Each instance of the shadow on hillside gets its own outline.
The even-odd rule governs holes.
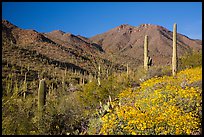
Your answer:
[[[88,71],[78,66],[77,66],[74,64],[66,62],[62,62],[54,59],[52,59],[44,55],[39,53],[40,52],[32,51],[27,49],[21,48],[20,50],[20,54],[24,55],[24,56],[29,58],[31,57],[36,59],[41,62],[46,63],[48,63],[50,65],[54,65],[54,66],[62,69],[66,69],[75,70],[81,72],[82,74],[84,73],[88,73]]]

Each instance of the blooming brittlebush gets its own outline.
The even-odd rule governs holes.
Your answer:
[[[127,134],[136,135],[183,135],[189,135],[201,129],[202,113],[202,88],[195,86],[189,86],[193,83],[198,81],[202,81],[202,70],[201,66],[196,68],[188,69],[182,71],[178,73],[176,77],[168,76],[158,77],[152,78],[140,84],[139,88],[135,90],[129,88],[125,90],[118,95],[118,99],[121,105],[116,105],[110,113],[108,113],[102,117],[102,126],[100,130],[100,134],[118,134],[129,135]],[[187,83],[184,88],[180,85],[183,81]]]

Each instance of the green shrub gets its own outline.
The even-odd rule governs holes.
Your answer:
[[[13,97],[12,97],[9,99],[4,101],[6,102],[2,102],[2,134],[5,135],[23,135],[36,133],[37,129],[37,125],[32,122],[32,118],[34,117],[35,111],[37,108],[35,105],[35,100],[31,98],[28,98],[25,100],[21,98]]]
[[[82,100],[84,101],[85,105],[91,109],[96,108],[98,104],[100,101],[104,103],[108,99],[109,95],[113,98],[122,90],[128,86],[129,84],[128,78],[126,77],[126,73],[121,73],[123,74],[118,75],[120,74],[114,76],[114,75],[109,76],[107,79],[103,79],[101,80],[101,84],[102,85],[98,86],[96,81],[91,82],[85,85],[84,84],[83,90],[81,94]]]
[[[194,50],[194,52],[186,54],[179,58],[178,63],[178,68],[179,70],[183,70],[187,68],[197,67],[198,66],[202,66],[202,51],[196,52]]]

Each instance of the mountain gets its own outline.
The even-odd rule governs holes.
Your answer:
[[[8,36],[9,35],[11,36],[7,38],[9,38],[12,37],[12,41],[16,44],[20,44],[24,45],[29,44],[33,44],[39,42],[46,42],[51,43],[53,42],[48,39],[43,35],[34,30],[24,30],[12,24],[6,20],[3,20],[2,23],[3,28],[3,32],[6,32]]]
[[[96,49],[102,52],[104,52],[100,45],[90,43],[90,39],[89,41],[87,38],[80,36],[76,36],[70,33],[66,33],[60,30],[56,30],[48,33],[44,33],[45,36],[59,44],[69,44],[76,47],[77,45],[77,48],[82,50],[88,48],[87,50],[91,50],[89,51],[94,52],[93,48],[94,49]]]
[[[2,57],[3,57],[2,61],[3,65],[14,66],[26,68],[28,67],[34,71],[40,73],[47,70],[47,74],[54,73],[57,68],[59,75],[66,69],[73,72],[78,72],[82,75],[86,73],[95,75],[97,71],[99,62],[104,69],[110,66],[111,62],[105,58],[104,51],[101,46],[94,43],[88,43],[91,41],[83,37],[79,37],[74,35],[70,33],[66,33],[62,31],[58,30],[48,33],[40,33],[34,30],[21,29],[13,24],[6,20],[2,20]],[[6,76],[9,72],[3,74]]]
[[[143,24],[137,27],[126,24],[123,24],[106,32],[90,38],[61,31],[62,30],[57,30],[47,33],[40,33],[34,30],[21,29],[13,24],[6,20],[2,20],[2,36],[3,42],[2,46],[3,52],[3,63],[7,62],[19,65],[19,62],[24,63],[24,66],[28,65],[35,69],[46,67],[53,70],[57,67],[61,70],[67,69],[76,70],[82,73],[86,72],[89,73],[96,74],[97,72],[98,65],[101,64],[102,70],[106,71],[106,69],[114,68],[119,70],[124,70],[127,63],[129,64],[129,67],[136,69],[138,66],[143,65],[143,44],[145,35],[148,35],[149,51],[149,55],[153,60],[153,65],[171,65],[172,49],[172,32],[161,26],[149,24]],[[202,51],[202,41],[188,38],[188,37],[178,33],[177,35],[178,55],[179,57],[186,53],[189,53],[193,51]]]
[[[200,122],[202,114],[201,103],[202,81],[200,64],[202,55],[190,56],[183,65],[189,67],[200,65],[193,70],[189,69],[180,73],[173,79],[166,75],[171,75],[171,70],[161,66],[151,67],[147,73],[144,73],[143,68],[138,66],[143,66],[143,43],[145,35],[149,35],[150,54],[155,64],[159,62],[163,65],[171,61],[172,39],[172,32],[160,26],[147,25],[143,25],[138,28],[128,25],[122,25],[107,32],[99,35],[92,38],[88,38],[59,30],[55,30],[48,33],[40,33],[35,30],[22,29],[6,20],[2,20],[2,119],[2,134],[24,134],[67,135],[76,135],[103,134],[100,126],[105,126],[100,124],[96,125],[102,117],[110,116],[109,114],[118,114],[127,110],[129,114],[133,110],[139,114],[156,116],[150,120],[159,118],[157,109],[162,107],[161,114],[163,114],[166,109],[168,101],[173,101],[169,109],[170,111],[174,110],[185,115],[175,115],[186,119],[194,125],[187,129],[186,134],[201,134]],[[202,50],[201,41],[190,39],[180,34],[178,36],[179,55],[196,50]],[[182,125],[179,130],[183,133],[183,127],[189,127],[189,123],[185,125],[176,121],[176,125]],[[148,102],[150,106],[156,104],[156,112],[150,113],[153,109],[147,107]],[[123,133],[121,126],[122,122],[119,127],[113,126],[106,126],[108,130],[113,127],[120,128],[119,134]],[[155,129],[150,127],[151,131],[144,128],[144,134],[148,131],[152,133]],[[124,126],[132,127],[127,124],[129,120],[135,120],[128,117]],[[111,111],[107,111],[106,107],[110,108]],[[174,116],[169,118],[175,118],[174,113],[170,113]],[[111,101],[115,105],[109,105]],[[197,120],[194,123],[190,120]],[[128,72],[126,67],[128,62]],[[178,111],[179,107],[183,111]],[[141,120],[146,120],[143,116]],[[127,134],[127,130],[125,130],[124,134]],[[117,73],[122,71],[124,73]],[[173,107],[177,109],[170,109]]]
[[[123,58],[123,63],[130,61],[134,62],[134,60],[137,60],[139,64],[143,63],[143,47],[144,39],[145,35],[148,35],[149,51],[149,55],[153,60],[153,64],[158,65],[164,65],[171,64],[172,50],[172,43],[173,33],[167,29],[161,26],[148,24],[143,24],[137,27],[132,26],[127,24],[123,24],[104,33],[95,36],[90,38],[91,41],[100,45],[101,45],[104,50],[108,53],[112,53],[117,54],[117,56],[122,60]],[[188,38],[188,37],[181,34],[177,33],[177,36],[178,56],[181,56],[187,52],[198,51],[202,50],[202,41],[200,40],[196,40]]]

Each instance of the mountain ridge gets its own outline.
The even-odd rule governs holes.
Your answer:
[[[47,64],[50,69],[57,67],[64,69],[70,69],[74,71],[75,68],[82,73],[86,72],[94,74],[97,67],[97,62],[107,66],[108,62],[103,56],[103,52],[102,48],[97,47],[97,44],[91,44],[84,41],[70,33],[64,33],[67,39],[59,40],[58,39],[49,37],[47,34],[36,32],[38,31],[27,29],[23,29],[19,28],[8,21],[2,19],[2,27],[3,25],[2,33],[2,37],[3,43],[2,47],[3,51],[3,58],[4,62],[12,62],[12,64],[18,64],[18,62],[22,62],[27,60],[27,64],[33,67],[33,68],[37,68],[36,63],[31,61],[36,59],[33,58],[38,58],[37,60],[42,60],[39,65]],[[63,34],[63,32],[58,30],[54,32],[59,32]],[[30,57],[26,56],[30,53]],[[12,50],[13,47],[17,50]],[[26,54],[22,54],[23,51]],[[70,41],[65,41],[68,39]]]
[[[154,65],[171,65],[172,47],[172,38],[173,33],[166,28],[159,25],[149,24],[142,24],[138,26],[134,26],[127,24],[123,24],[109,30],[103,33],[94,36],[90,38],[85,37],[80,35],[75,35],[69,32],[65,32],[61,30],[54,30],[50,32],[46,33],[40,33],[34,30],[29,29],[23,29],[19,28],[6,20],[2,20],[3,31],[4,31],[7,38],[17,44],[24,45],[38,45],[38,49],[42,54],[47,53],[45,50],[51,48],[49,56],[52,57],[51,53],[58,58],[57,56],[64,56],[61,61],[66,58],[65,51],[73,54],[78,61],[77,56],[83,56],[82,58],[88,58],[84,56],[90,56],[90,60],[97,58],[102,58],[109,61],[114,60],[119,64],[123,65],[127,63],[131,64],[133,68],[137,66],[142,65],[143,61],[143,50],[144,36],[148,34],[149,48],[149,55],[153,60]],[[178,55],[181,56],[186,53],[190,53],[194,51],[198,51],[202,50],[202,41],[200,40],[191,39],[184,35],[177,32]],[[37,50],[37,47],[33,46],[33,49]],[[45,52],[41,52],[42,49]],[[72,56],[69,53],[68,56]],[[59,50],[60,52],[56,55]],[[46,49],[44,48],[46,45]]]
[[[150,56],[153,60],[156,65],[170,65],[172,52],[172,43],[173,35],[172,31],[169,30],[163,27],[158,25],[146,24],[142,24],[136,27],[130,25],[124,24],[110,30],[92,37],[90,39],[91,41],[96,43],[102,46],[105,51],[107,52],[119,54],[124,56],[128,56],[137,59],[139,59],[141,63],[143,59],[143,50],[144,36],[148,34],[149,48],[149,54]],[[178,55],[181,56],[185,54],[186,52],[199,51],[202,49],[202,41],[189,39],[188,37],[182,34],[177,33],[177,35]]]

